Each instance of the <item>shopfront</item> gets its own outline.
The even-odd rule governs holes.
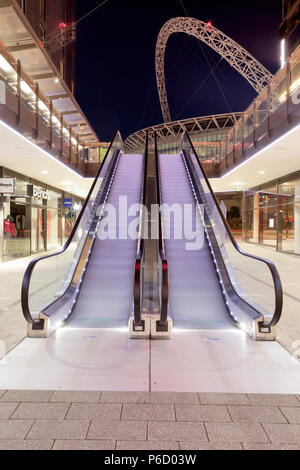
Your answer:
[[[47,186],[44,184],[16,174],[4,168],[1,168],[1,176],[7,178],[14,178],[15,184],[14,194],[0,196],[1,197],[0,206],[0,254],[1,256],[0,261],[6,261],[44,252],[58,249],[62,246],[69,235],[78,214],[78,210],[81,206],[81,202],[78,198],[54,188]],[[68,200],[68,208],[65,207],[65,200]]]
[[[237,241],[242,241],[242,217],[243,193],[240,191],[232,191],[234,192],[218,193],[216,195],[219,203],[221,207],[229,225],[234,236]]]
[[[245,241],[252,243],[258,243],[267,246],[273,247],[279,251],[294,254],[300,255],[300,173],[295,174],[265,185],[250,191],[245,192],[244,197],[244,235]]]

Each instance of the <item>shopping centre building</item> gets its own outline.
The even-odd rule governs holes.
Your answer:
[[[172,18],[162,25],[156,44],[156,77],[163,122],[123,138],[116,128],[110,144],[101,142],[75,98],[76,1],[0,0],[0,433],[0,449],[75,450],[131,451],[188,452],[201,450],[300,450],[300,323],[299,319],[300,207],[300,45],[297,38],[300,14],[300,0],[283,0],[283,19],[280,29],[280,66],[274,75],[249,52],[212,24],[186,16]],[[186,33],[212,48],[240,74],[257,93],[245,111],[172,121],[166,89],[165,56],[170,35]],[[84,20],[97,12],[112,15],[105,1],[83,16]]]
[[[74,97],[76,83],[76,40],[75,1],[62,2],[54,0],[50,3],[43,1],[4,1],[0,2],[1,33],[0,38],[0,83],[1,93],[0,116],[1,138],[0,177],[12,184],[8,194],[2,189],[0,204],[0,262],[57,249],[67,240],[91,183],[90,177],[94,175],[107,149],[108,144],[100,144],[98,138],[85,117]]]

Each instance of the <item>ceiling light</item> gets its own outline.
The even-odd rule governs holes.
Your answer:
[[[265,173],[265,171],[260,171],[259,173],[260,175],[264,175]]]
[[[25,94],[30,95],[28,94],[33,94],[33,92],[29,85],[25,82],[22,80],[20,85],[21,87],[21,89]]]
[[[45,112],[49,112],[49,110],[47,106],[40,100],[39,99],[39,104],[38,104],[40,111]]]
[[[59,79],[57,78],[55,78],[55,83],[58,84],[59,83]]]
[[[48,171],[44,170],[43,169],[42,174],[47,175],[48,173]]]
[[[3,56],[0,55],[0,68],[5,72],[10,73],[14,72],[14,70],[11,66],[6,60]]]

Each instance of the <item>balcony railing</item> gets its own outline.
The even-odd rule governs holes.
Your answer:
[[[0,80],[5,86],[5,90],[1,102],[6,108],[6,114],[2,107],[1,117],[13,127],[28,138],[63,161],[71,167],[78,170],[82,173],[86,173],[87,164],[92,162],[101,164],[101,149],[107,146],[87,143],[79,134],[75,134],[71,126],[64,120],[63,115],[55,109],[52,102],[42,92],[39,87],[24,70],[21,65],[0,41]],[[99,154],[99,158],[95,157]]]
[[[280,126],[284,122],[289,122],[292,115],[297,117],[297,108],[300,103],[300,47],[298,47],[288,60],[284,67],[278,71],[270,83],[257,97],[243,114],[237,123],[235,124],[226,137],[221,143],[220,153],[216,163],[219,163],[226,159],[226,167],[229,161],[234,163],[243,158],[245,152],[257,147],[258,143],[262,141],[265,137],[271,137],[272,131]]]

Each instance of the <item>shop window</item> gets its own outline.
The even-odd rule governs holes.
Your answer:
[[[278,250],[286,252],[300,254],[300,179],[284,183],[279,185],[278,198]]]

